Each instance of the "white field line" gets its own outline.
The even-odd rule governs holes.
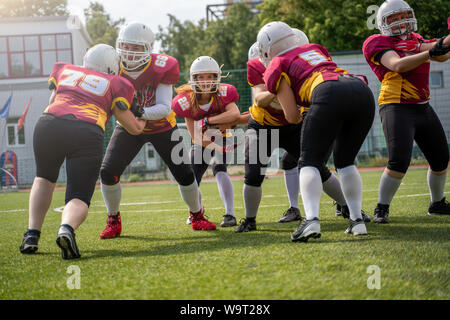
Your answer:
[[[155,205],[171,203],[178,203],[182,204],[182,200],[171,200],[169,201],[153,201],[141,202],[121,203],[121,206],[150,205]],[[188,208],[174,208],[170,209],[160,209],[138,210],[131,211],[127,209],[127,212],[165,212],[182,211],[186,211]],[[417,194],[401,195],[396,195],[395,198],[412,198],[417,197],[430,196],[430,193],[421,193]],[[0,210],[0,213],[27,212],[29,209],[12,209],[10,210]],[[281,204],[260,205],[260,208],[279,207],[284,207],[288,204],[285,203]],[[287,197],[287,195],[266,195],[265,198]],[[207,210],[223,210],[225,207],[206,207]],[[53,209],[53,211],[62,212],[65,206],[61,206]],[[378,200],[378,197],[374,197],[370,198],[363,198],[363,201],[372,200]],[[322,201],[321,204],[332,204],[334,201]],[[100,211],[91,211],[90,209],[89,213],[104,213],[104,210]],[[99,205],[90,206],[92,207],[98,207],[107,208],[103,205]],[[235,209],[243,209],[245,208],[236,205]],[[448,191],[444,194],[450,194],[450,191]],[[299,204],[303,204],[300,201]]]

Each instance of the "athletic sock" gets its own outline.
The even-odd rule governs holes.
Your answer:
[[[326,180],[323,184],[323,188],[324,192],[334,200],[338,204],[342,206],[346,204],[346,202],[341,186],[339,179],[333,174],[332,173],[328,180]]]
[[[217,181],[218,190],[225,207],[226,214],[234,216],[234,194],[232,181],[227,173],[222,171],[220,171],[216,173],[215,177]]]
[[[444,192],[446,180],[447,173],[446,173],[442,175],[437,175],[432,173],[431,170],[428,170],[427,177],[428,184],[430,192],[431,197],[431,201],[432,203],[440,201],[444,198]]]
[[[300,181],[300,191],[303,203],[305,214],[307,220],[311,220],[319,217],[319,212],[320,200],[323,189],[319,170],[317,168],[310,166],[305,167],[301,168],[299,177]]]
[[[349,209],[350,213],[350,218],[353,220],[362,219],[361,211],[362,201],[362,182],[361,177],[355,165],[351,165],[344,168],[336,169],[341,179],[342,191],[345,197],[347,205]]]
[[[290,206],[291,207],[298,208],[299,206],[298,202],[299,198],[299,172],[298,167],[296,167],[288,170],[284,170],[284,176],[285,184],[289,200]]]
[[[261,200],[262,196],[262,188],[260,187],[251,186],[244,183],[243,192],[244,203],[245,209],[245,217],[248,218],[256,218],[256,217]]]
[[[181,196],[184,201],[188,207],[190,212],[194,213],[199,212],[202,208],[201,202],[200,200],[201,198],[199,194],[199,188],[197,183],[194,179],[194,181],[192,184],[185,186],[179,185],[179,188]]]
[[[379,198],[378,203],[388,205],[390,205],[394,196],[398,189],[401,183],[402,179],[395,178],[390,176],[385,172],[383,172],[383,173],[380,180],[379,193]]]
[[[118,214],[120,209],[121,195],[121,186],[120,182],[113,185],[106,185],[102,183],[101,186],[101,190],[107,210],[107,214],[110,215],[116,215]]]

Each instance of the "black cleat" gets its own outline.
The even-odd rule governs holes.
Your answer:
[[[373,222],[376,223],[387,224],[388,222],[389,209],[389,205],[386,205],[378,203],[377,206],[374,211],[374,215]]]
[[[241,219],[240,224],[235,230],[236,233],[253,231],[256,230],[256,220],[250,221],[247,219]]]
[[[76,259],[81,257],[81,255],[78,249],[75,239],[75,234],[69,230],[65,228],[61,228],[59,233],[58,234],[56,241],[57,244],[61,250],[63,260],[64,259]]]
[[[24,254],[31,254],[35,253],[38,249],[38,242],[40,237],[37,235],[32,234],[27,231],[23,236],[23,238],[22,243],[19,248],[21,253]]]
[[[430,203],[428,211],[428,215],[449,215],[450,213],[450,203],[447,201],[446,200],[445,196],[441,201]]]
[[[291,240],[294,242],[307,242],[309,238],[321,238],[319,218],[315,218],[311,220],[308,220],[304,219],[299,226],[291,235]]]
[[[367,235],[367,230],[363,220],[361,219],[356,219],[355,221],[351,219],[349,219],[349,226],[345,231],[346,234],[361,235]]]
[[[288,209],[287,209],[282,218],[281,218],[277,221],[281,223],[296,221],[300,220],[301,221],[302,219],[299,208],[291,207]]]
[[[349,219],[350,218],[350,214],[349,209],[347,205],[341,206],[337,204],[336,209],[336,216],[341,216],[345,218],[345,219]],[[362,218],[365,223],[371,221],[371,219],[362,209],[361,212]],[[340,215],[337,214],[339,208]]]
[[[237,224],[236,219],[233,215],[229,215],[227,214],[222,217],[224,218],[221,224],[219,225],[222,227],[230,227],[238,225]]]

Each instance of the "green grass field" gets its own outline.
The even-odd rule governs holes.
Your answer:
[[[0,299],[77,299],[232,300],[365,299],[449,299],[450,217],[433,217],[426,215],[429,198],[425,169],[409,170],[391,206],[390,225],[367,224],[369,236],[359,237],[343,234],[348,221],[334,216],[334,207],[329,196],[323,195],[320,214],[322,238],[310,240],[307,244],[290,242],[290,234],[299,226],[297,222],[284,224],[276,223],[288,205],[283,177],[267,178],[263,185],[263,198],[257,220],[258,231],[236,235],[233,228],[219,228],[211,232],[193,231],[185,222],[188,214],[179,194],[177,185],[145,185],[124,187],[121,207],[123,226],[122,237],[110,240],[99,240],[99,234],[105,226],[106,214],[100,190],[96,189],[88,218],[76,233],[82,259],[63,261],[55,241],[61,214],[54,210],[64,204],[64,191],[56,191],[42,231],[38,252],[34,255],[21,255],[18,249],[28,221],[28,192],[0,194]],[[224,210],[215,182],[204,182],[201,187],[207,214],[214,223],[220,224]],[[361,173],[364,187],[363,208],[372,217],[378,194],[378,183],[382,171]],[[242,180],[234,180],[236,217],[243,218]],[[380,289],[368,289],[367,282],[372,273],[368,273],[369,266],[378,266],[380,271]],[[80,271],[80,289],[69,289],[67,284],[72,278],[68,271],[69,266],[78,266]],[[447,182],[446,195],[450,194]]]

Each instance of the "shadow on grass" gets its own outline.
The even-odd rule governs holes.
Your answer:
[[[117,238],[103,241],[110,241],[135,240],[145,242],[155,243],[154,246],[136,250],[111,249],[85,250],[84,260],[108,257],[135,257],[158,256],[186,254],[211,251],[217,251],[238,248],[271,246],[275,244],[310,245],[316,246],[333,243],[349,243],[375,241],[410,241],[425,242],[430,241],[446,243],[450,240],[449,229],[445,219],[426,216],[422,217],[402,217],[393,218],[391,224],[383,225],[371,223],[366,224],[369,235],[358,237],[350,235],[342,236],[346,239],[327,239],[327,233],[338,232],[344,232],[348,225],[348,221],[340,217],[323,219],[321,224],[322,238],[311,240],[306,243],[292,243],[289,236],[299,226],[299,221],[287,223],[269,222],[257,223],[257,231],[242,233],[234,233],[235,227],[227,228],[220,228],[214,231],[192,231],[192,236],[174,236],[163,238],[148,236],[125,235]],[[168,244],[159,245],[164,241],[171,242]]]

